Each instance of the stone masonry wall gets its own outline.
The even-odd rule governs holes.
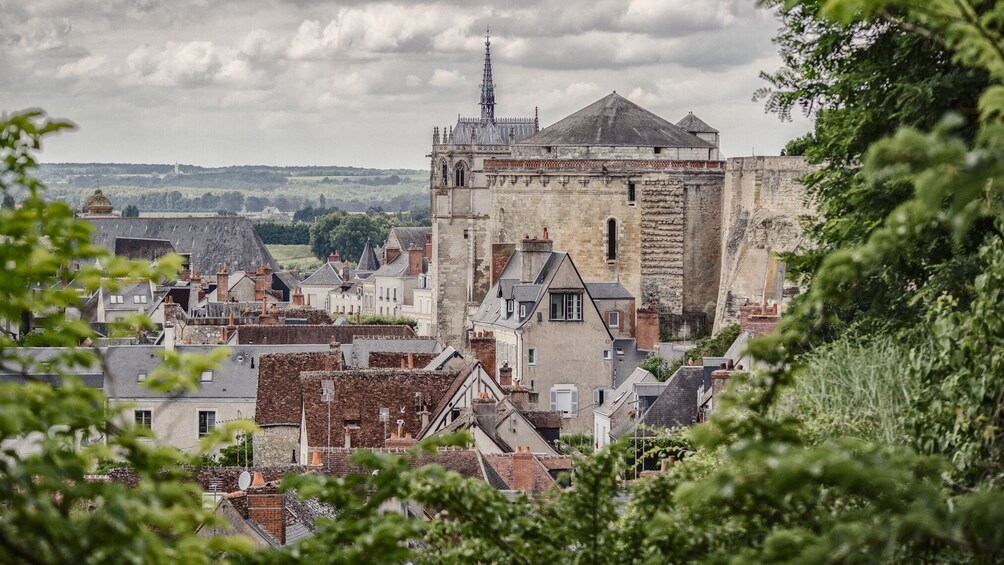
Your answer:
[[[290,466],[304,463],[297,461],[300,432],[299,426],[285,425],[264,427],[253,436],[253,449],[255,465],[274,467]]]
[[[748,300],[755,303],[776,302],[784,306],[799,290],[796,284],[785,280],[785,265],[777,260],[777,253],[795,251],[807,244],[798,219],[815,211],[798,179],[813,169],[800,157],[746,157],[728,159],[722,198],[721,272],[715,321],[715,330],[739,320],[739,307]]]
[[[682,179],[653,175],[642,180],[641,201],[642,212],[641,231],[641,273],[643,280],[638,298],[640,307],[655,304],[668,313],[681,314],[683,310],[683,270],[685,225],[684,202],[684,189]]]

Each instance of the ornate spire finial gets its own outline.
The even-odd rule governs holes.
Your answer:
[[[481,121],[494,123],[495,119],[494,110],[495,103],[494,86],[492,76],[492,72],[490,54],[490,38],[489,31],[486,27],[485,58],[483,76],[483,80],[481,86],[480,107],[481,105]]]

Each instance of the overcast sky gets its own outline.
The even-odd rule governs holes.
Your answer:
[[[486,29],[490,25],[498,117],[531,117],[537,105],[544,127],[615,90],[674,123],[691,111],[720,131],[724,155],[777,154],[786,141],[810,129],[805,117],[783,124],[750,97],[763,84],[757,73],[778,68],[779,60],[771,40],[779,24],[751,0],[507,0],[480,5],[462,0],[384,2],[293,0],[0,0],[0,110],[7,112],[34,106],[78,123],[79,130],[50,140],[41,158],[48,162],[189,163],[208,166],[243,164],[325,165],[426,168],[433,126],[453,125],[458,113],[476,117]]]

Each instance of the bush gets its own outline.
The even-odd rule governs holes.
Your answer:
[[[360,324],[365,325],[406,325],[415,330],[417,329],[417,321],[413,319],[405,317],[373,314],[368,314],[360,316]]]
[[[693,361],[696,363],[700,363],[703,357],[715,357],[724,355],[729,348],[739,335],[740,329],[738,324],[734,324],[721,329],[718,334],[698,340],[694,348],[685,353],[683,357],[671,363],[665,373],[667,378],[677,371],[677,369],[689,361]]]

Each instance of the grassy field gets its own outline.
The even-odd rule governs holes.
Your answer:
[[[321,261],[313,256],[308,245],[287,245],[274,244],[266,246],[272,255],[282,268],[298,270],[303,273],[308,273],[314,271],[321,265]]]

